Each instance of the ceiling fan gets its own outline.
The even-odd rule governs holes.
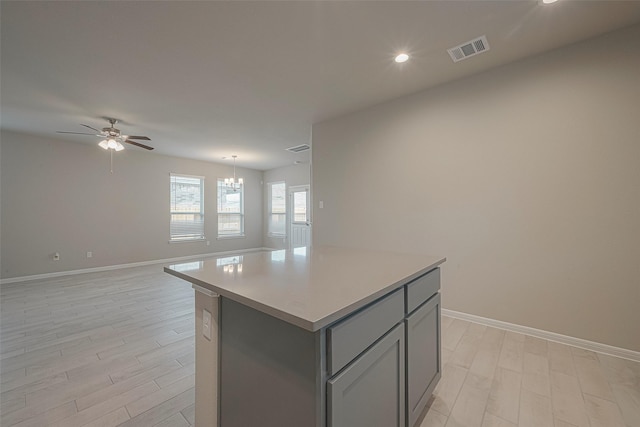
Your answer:
[[[96,136],[104,139],[97,145],[106,150],[111,150],[120,151],[124,149],[123,143],[134,145],[149,150],[153,150],[154,148],[133,140],[143,140],[150,141],[150,138],[145,136],[131,136],[122,134],[120,130],[114,127],[118,120],[113,118],[106,118],[110,124],[110,127],[106,127],[100,130],[85,124],[80,125],[97,132],[95,133],[76,132],[58,131],[56,133],[87,135]]]

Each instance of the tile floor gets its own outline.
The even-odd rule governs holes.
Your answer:
[[[194,370],[193,291],[189,284],[165,273],[159,265],[2,285],[0,295],[0,423],[1,427],[50,426],[70,427],[77,426],[189,426],[194,424]],[[442,323],[443,375],[419,427],[511,427],[515,426],[556,427],[640,427],[640,363],[617,358],[443,316]]]

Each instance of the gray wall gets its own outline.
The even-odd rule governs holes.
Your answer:
[[[640,66],[640,25],[610,34],[340,118],[313,126],[314,243],[390,249],[394,251],[438,254],[449,258],[443,266],[443,304],[445,308],[625,348],[640,352]]]
[[[232,176],[232,166],[164,156],[132,148],[114,154],[114,174],[109,173],[109,153],[91,144],[68,142],[3,131],[0,137],[1,277],[6,278],[139,262],[223,251],[261,247],[263,234],[262,223],[262,171],[238,168],[237,173],[245,182],[245,239],[217,240],[216,178]],[[205,176],[205,230],[210,246],[203,242],[169,243],[169,176],[170,172]],[[61,261],[53,261],[50,255],[55,252],[60,252]],[[94,252],[92,258],[86,258],[86,251]]]
[[[288,248],[289,242],[289,231],[287,231],[287,238],[278,238],[268,236],[268,217],[267,213],[269,192],[268,191],[268,184],[273,182],[284,181],[288,192],[290,186],[310,185],[310,166],[309,162],[300,164],[287,166],[270,170],[264,172],[264,189],[263,198],[264,204],[263,213],[265,211],[263,228],[264,234],[263,246],[268,248],[279,249],[283,249]],[[287,211],[290,212],[289,201],[287,197]]]

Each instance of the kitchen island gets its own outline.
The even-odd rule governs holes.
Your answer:
[[[332,247],[316,247],[287,250],[254,252],[171,265],[165,271],[192,283],[196,291],[196,422],[198,426],[245,427],[249,426],[370,427],[413,427],[440,377],[440,265],[445,258]]]

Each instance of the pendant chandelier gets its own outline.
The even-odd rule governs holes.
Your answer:
[[[236,161],[237,155],[232,155],[233,161],[233,177],[231,178],[225,178],[224,180],[225,186],[233,190],[233,191],[237,191],[242,188],[243,182],[243,178],[236,178]]]

